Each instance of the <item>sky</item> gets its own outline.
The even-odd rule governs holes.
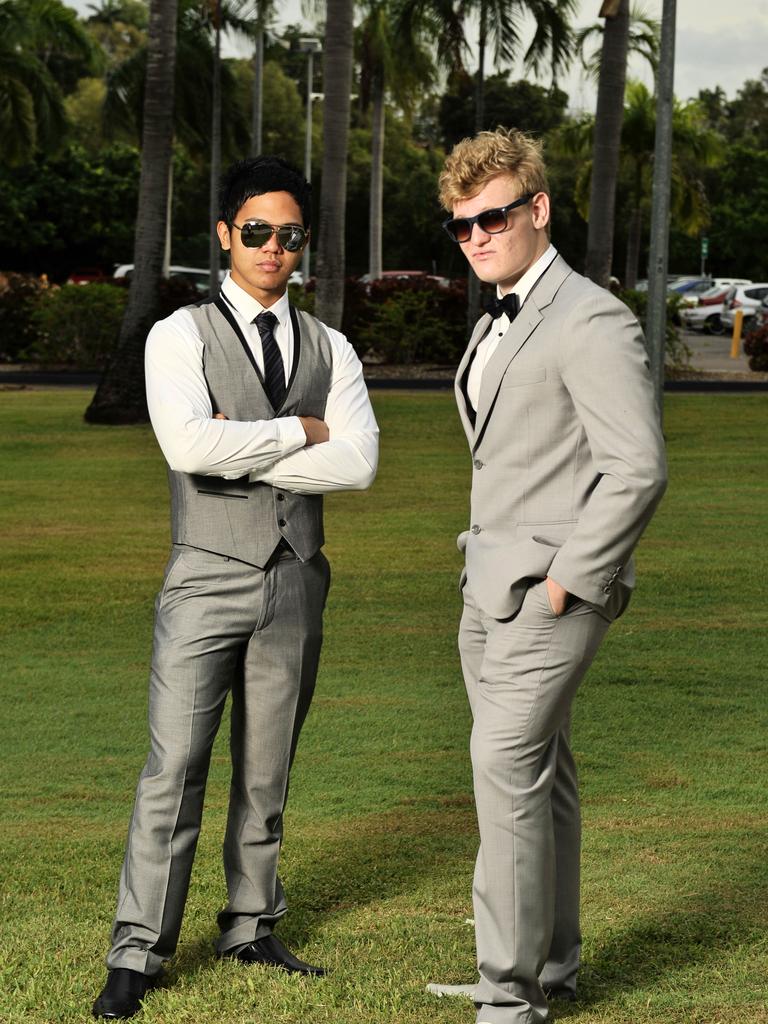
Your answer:
[[[733,98],[747,79],[759,78],[763,68],[768,66],[768,0],[676,0],[675,95],[682,100],[695,97],[700,89],[721,86],[729,98]],[[594,110],[595,88],[586,79],[575,61],[574,68],[557,83],[569,93],[571,110]],[[310,29],[312,24],[302,17],[302,0],[278,0],[277,35],[281,25],[304,23]],[[578,14],[574,22],[578,28],[596,22],[601,0],[577,0]],[[642,61],[632,61],[628,73],[652,85],[651,76]],[[640,0],[640,4],[651,17],[661,18],[662,0]],[[69,4],[81,13],[88,13],[89,0],[69,0]],[[230,44],[224,47],[225,55],[246,55]],[[523,68],[512,67],[512,78],[523,77]],[[529,31],[523,34],[526,40],[531,40],[532,22]],[[540,80],[540,84],[549,85],[548,80]]]

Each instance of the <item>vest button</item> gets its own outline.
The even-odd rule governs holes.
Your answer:
[[[278,519],[278,524],[280,527],[284,527],[287,525],[285,520],[284,519],[280,519],[279,521]]]
[[[281,493],[278,493],[276,497],[278,501],[284,501],[285,499],[285,495]]]
[[[482,528],[478,525],[473,525],[471,528],[471,532],[476,535],[480,533]]]
[[[475,459],[473,464],[475,469],[479,470],[484,467],[484,463],[479,459]]]

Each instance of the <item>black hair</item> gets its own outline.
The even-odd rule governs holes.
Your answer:
[[[300,208],[305,229],[310,228],[311,210],[311,185],[296,167],[279,157],[266,155],[240,160],[226,170],[220,180],[218,197],[219,203],[219,218],[231,228],[239,210],[252,197],[271,192],[285,191],[292,195]]]

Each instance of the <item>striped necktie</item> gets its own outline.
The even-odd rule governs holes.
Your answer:
[[[282,404],[286,391],[285,370],[283,360],[274,333],[274,328],[278,322],[277,316],[269,311],[263,311],[253,321],[258,329],[262,344],[264,363],[264,379],[267,396],[275,410],[279,409]]]

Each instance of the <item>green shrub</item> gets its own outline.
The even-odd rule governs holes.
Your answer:
[[[345,296],[344,325],[349,340],[361,355],[371,350],[388,362],[405,364],[429,362],[456,365],[467,343],[466,314],[466,287],[464,281],[445,286],[430,278],[411,280],[379,280],[367,284],[358,281],[348,283]]]
[[[12,362],[18,360],[23,352],[36,342],[37,334],[30,320],[31,313],[38,299],[49,287],[46,280],[33,275],[9,272],[0,274],[0,362]]]
[[[678,326],[680,322],[679,310],[682,304],[681,296],[669,295],[667,302],[667,309],[665,347],[665,364],[675,369],[682,369],[688,365],[692,354],[688,345],[683,341]],[[625,290],[620,292],[618,297],[627,304],[637,317],[644,331],[646,331],[647,315],[648,293],[644,291]]]
[[[446,334],[444,320],[436,315],[428,294],[416,291],[405,291],[393,295],[374,308],[370,322],[357,332],[357,341],[366,349],[372,349],[389,363],[411,364],[417,362],[452,361],[454,354],[446,350]]]
[[[127,288],[109,284],[89,284],[84,286],[68,285],[42,293],[29,314],[30,323],[36,336],[34,341],[22,355],[26,360],[89,370],[103,370],[117,342],[127,297]]]
[[[748,332],[744,340],[744,351],[747,356],[750,369],[757,372],[768,372],[768,324]]]

